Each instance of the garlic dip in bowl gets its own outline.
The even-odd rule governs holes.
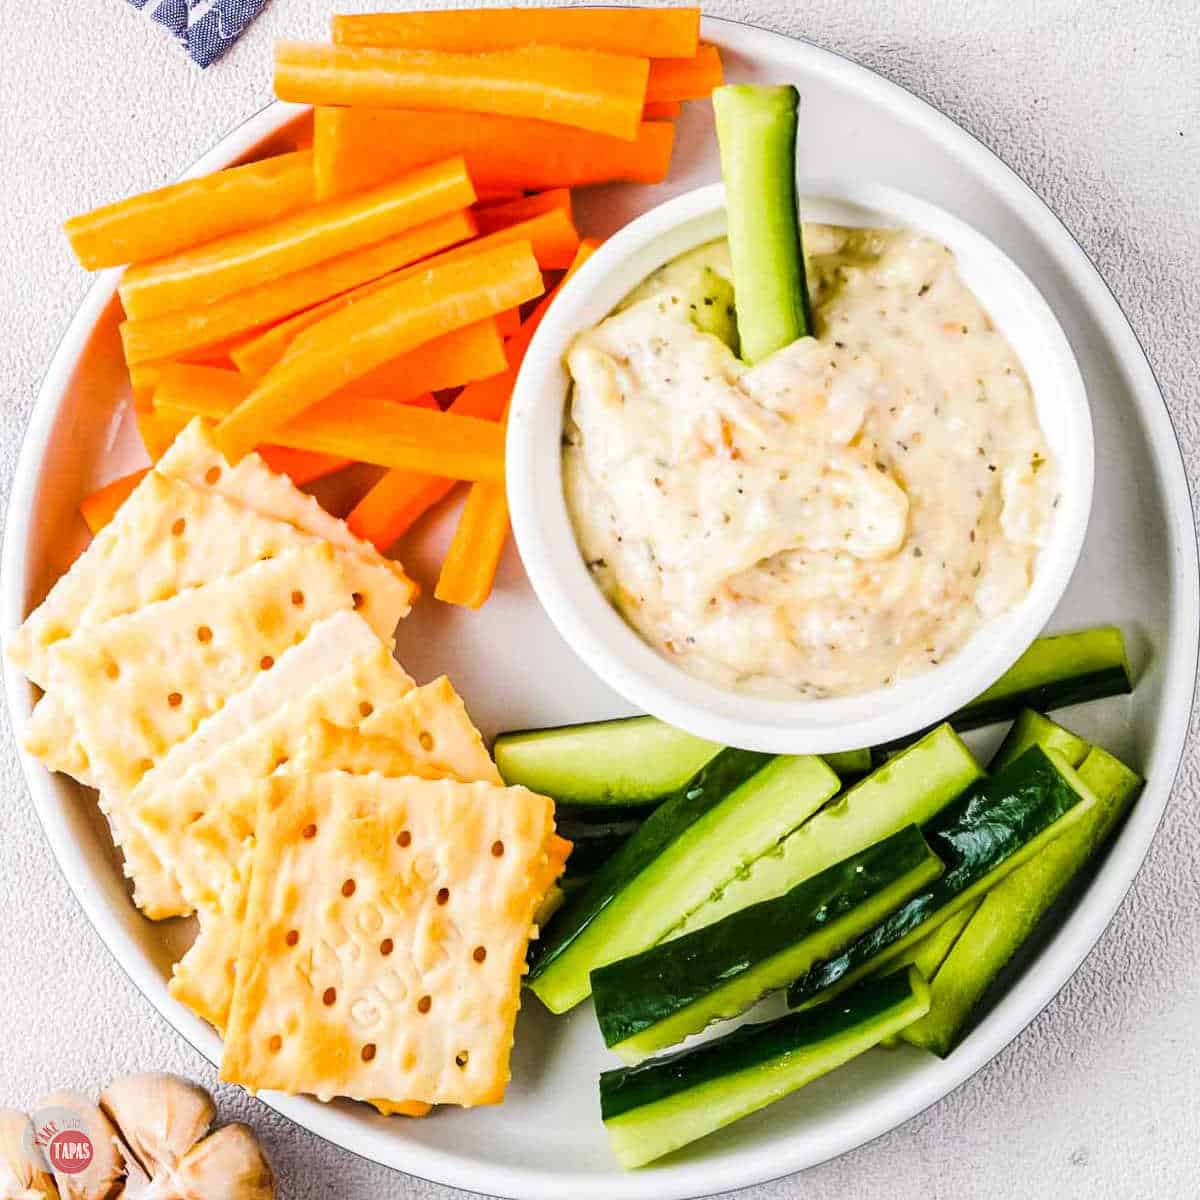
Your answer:
[[[609,601],[649,644],[686,671],[720,686],[771,697],[820,699],[865,692],[929,670],[955,653],[984,622],[1010,609],[1027,594],[1058,496],[1058,469],[1039,425],[1029,381],[1013,349],[959,275],[952,253],[934,238],[904,228],[869,229],[807,224],[804,235],[815,331],[749,368],[738,359],[728,244],[721,239],[687,252],[654,272],[613,314],[575,338],[565,356],[573,384],[564,435],[563,478],[568,509],[587,568]]]
[[[703,738],[775,753],[823,753],[894,741],[935,723],[989,687],[1041,632],[1066,588],[1082,547],[1093,495],[1093,437],[1085,389],[1069,344],[1049,306],[1019,268],[985,237],[937,207],[882,184],[822,180],[800,188],[815,333],[750,366],[738,358],[722,185],[701,188],[645,213],[609,239],[562,290],[530,346],[515,390],[509,418],[507,489],[516,539],[529,578],[554,625],[585,662],[632,705]]]

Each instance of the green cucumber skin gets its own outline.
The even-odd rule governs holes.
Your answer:
[[[670,936],[693,932],[746,906],[781,895],[805,879],[887,837],[910,824],[923,825],[984,774],[960,737],[947,726],[939,726],[838,796],[751,866],[746,874],[731,880],[727,887],[688,916]]]
[[[864,983],[834,1004],[788,1015],[771,1022],[744,1026],[723,1037],[630,1067],[603,1073],[600,1078],[601,1114],[620,1165],[630,1169],[652,1161],[786,1096],[896,1034],[928,1011],[928,987],[918,973],[914,971]]]
[[[901,1035],[904,1040],[944,1057],[958,1044],[989,988],[1080,870],[1105,842],[1134,801],[1143,781],[1107,752],[1094,747],[1079,768],[1079,775],[1099,801],[1087,816],[988,892],[976,913],[931,979],[931,1011]]]
[[[651,717],[642,716],[532,730],[511,731],[497,736],[493,747],[497,768],[508,785],[522,785],[565,804],[611,809],[658,804],[686,783],[721,750],[721,746],[676,729]]]
[[[932,931],[913,945],[910,950],[896,961],[888,964],[884,969],[887,975],[914,966],[926,980],[931,979],[950,952],[964,929],[982,902],[978,901],[965,907],[945,920]]]
[[[589,995],[589,971],[605,962],[637,952],[655,943],[708,894],[806,819],[838,789],[838,778],[818,757],[781,757],[727,748],[718,755],[672,798],[661,805],[629,840],[597,872],[588,888],[572,899],[550,925],[545,940],[534,944],[536,954],[528,978],[534,992],[551,1011],[562,1012]]]
[[[1041,712],[1132,692],[1133,682],[1121,630],[1110,625],[1076,632],[1038,638],[1006,673],[975,700],[947,719],[960,733],[1015,718],[1024,708]],[[922,735],[922,731],[875,748],[876,757],[906,745]]]
[[[744,360],[751,364],[807,335],[813,327],[806,283],[796,181],[796,151],[798,92],[791,86],[732,85],[715,89],[712,98],[726,197],[739,340]]]
[[[827,764],[842,779],[863,775],[869,772],[872,766],[872,752],[870,747],[821,755]]]
[[[1064,757],[1071,766],[1077,768],[1087,755],[1090,748],[1088,743],[1073,733],[1031,709],[1023,709],[1018,715],[1012,727],[989,764],[989,770],[994,773],[1002,769],[1021,755],[1032,745],[1039,745],[1045,750],[1055,750]]]
[[[815,961],[837,952],[881,918],[871,900],[890,891],[890,907],[896,907],[928,884],[941,872],[941,865],[915,824],[802,882],[785,895],[742,909],[714,924],[591,972],[595,1009],[605,1043],[611,1048],[676,1016],[686,1021],[685,1010],[703,1005],[692,1024],[679,1037],[655,1046],[651,1037],[632,1049],[640,1055],[699,1031],[713,1020],[745,1011],[767,991],[781,988]],[[769,987],[748,987],[750,977],[764,978],[774,964],[803,955],[806,944],[819,943],[807,960]]]
[[[929,822],[922,831],[934,852],[946,865],[946,871],[925,893],[912,899],[841,954],[815,968],[788,988],[788,1004],[794,1007],[844,988],[855,980],[893,962],[925,933],[934,930],[932,922],[952,915],[982,889],[1025,860],[1021,854],[1041,845],[1040,839],[1073,810],[1077,820],[1095,803],[1064,760],[1053,761],[1036,745],[1000,773],[980,783]],[[1069,823],[1061,822],[1060,835]]]

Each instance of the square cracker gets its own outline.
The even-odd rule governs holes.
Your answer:
[[[521,788],[336,773],[303,774],[285,769],[272,776],[257,820],[256,847],[221,1078],[250,1088],[313,1093],[319,1098],[393,1099],[469,1105],[500,1102],[509,1076],[509,1055],[533,916],[545,886],[554,838],[552,801]]]
[[[167,789],[134,798],[143,806],[139,817],[154,849],[174,868],[185,898],[199,911],[200,929],[193,946],[175,968],[169,987],[174,996],[221,1031],[227,1022],[244,915],[257,813],[265,781],[284,759],[293,770],[350,772],[501,783],[500,777],[460,698],[444,677],[386,703],[368,664],[356,664],[328,681],[327,685],[248,730],[240,740],[227,744]],[[378,706],[364,719],[361,710],[370,695]]]
[[[312,625],[336,612],[351,610],[354,602],[329,545],[315,543],[97,626],[87,627],[55,645],[50,654],[50,687],[71,723],[56,740],[77,734],[114,836],[124,853],[126,873],[134,879],[134,901],[148,912],[178,904],[177,886],[126,819],[128,797],[139,781],[172,746],[190,736],[199,724],[303,638]]]
[[[115,515],[12,637],[7,650],[12,661],[39,686],[47,687],[49,648],[82,627],[96,625],[245,568],[258,561],[317,542],[317,537],[274,515],[264,515],[204,485],[200,487],[150,471]],[[371,562],[349,548],[336,547],[334,551],[362,615],[382,639],[391,640],[398,621],[408,613],[415,586],[382,560]],[[282,478],[274,476],[303,501],[310,500]]]

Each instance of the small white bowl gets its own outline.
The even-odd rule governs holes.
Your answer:
[[[955,254],[959,273],[1012,345],[1028,374],[1041,427],[1059,465],[1062,488],[1050,536],[1039,555],[1032,586],[1019,605],[982,626],[960,651],[935,668],[889,686],[848,697],[797,701],[760,698],[720,688],[691,676],[650,648],[611,606],[589,575],[577,546],[561,485],[561,438],[570,383],[563,356],[573,337],[603,319],[637,285],[662,264],[727,232],[723,185],[717,184],[682,195],[642,215],[605,242],[562,291],[529,348],[511,404],[507,442],[508,496],[515,537],[532,586],[561,635],[597,674],[635,706],[689,732],[728,745],[776,753],[824,753],[890,742],[941,720],[990,686],[1038,636],[1064,593],[1082,549],[1092,501],[1094,462],[1091,416],[1082,377],[1066,336],[1040,293],[1015,264],[984,236],[934,205],[887,186],[848,181],[802,183],[802,211],[807,221],[853,226],[905,226],[935,237]]]

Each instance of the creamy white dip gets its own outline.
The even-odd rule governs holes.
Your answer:
[[[636,290],[613,315],[576,339],[566,358],[574,381],[563,450],[564,488],[580,549],[598,586],[642,637],[683,669],[726,688],[784,698],[851,695],[927,670],[958,649],[983,622],[1011,607],[1027,592],[1057,497],[1056,470],[1038,423],[1028,381],[1011,347],[958,276],[950,251],[931,240],[903,230],[858,230],[806,225],[804,231],[816,331],[751,368],[732,352],[732,295],[727,245],[713,242],[667,265]]]

